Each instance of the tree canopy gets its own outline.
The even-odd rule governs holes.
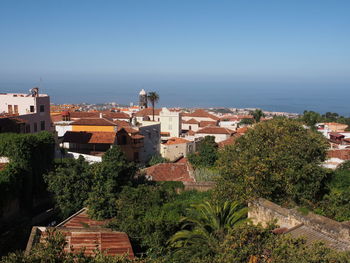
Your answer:
[[[256,125],[243,136],[239,137],[234,145],[225,148],[219,155],[217,166],[220,172],[221,176],[218,182],[216,191],[218,197],[236,200],[247,200],[257,197],[262,197],[279,202],[287,202],[291,201],[296,202],[306,199],[310,200],[317,199],[320,193],[324,190],[324,186],[327,179],[327,171],[319,165],[325,160],[328,146],[327,140],[320,134],[304,128],[296,121],[288,119],[275,119],[269,121],[263,122]]]
[[[215,163],[218,157],[218,145],[215,141],[215,137],[213,136],[207,136],[199,143],[198,147],[197,152],[189,155],[188,159],[191,164],[196,167],[212,167]]]

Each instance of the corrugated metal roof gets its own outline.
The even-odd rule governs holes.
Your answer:
[[[349,250],[349,244],[335,239],[319,231],[314,230],[310,227],[303,225],[305,224],[300,224],[288,230],[285,234],[290,234],[292,237],[297,238],[305,238],[306,242],[309,244],[317,242],[321,242],[325,244],[327,246],[334,249],[339,250]]]

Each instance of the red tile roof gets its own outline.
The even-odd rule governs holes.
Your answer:
[[[341,149],[339,150],[329,150],[327,154],[328,156],[328,158],[338,158],[344,160],[350,160],[350,149]]]
[[[187,124],[198,124],[200,123],[196,120],[192,118],[186,121],[182,121],[182,123]]]
[[[154,108],[149,107],[151,108],[146,108],[141,110],[136,113],[135,114],[136,118],[137,117],[152,116],[153,115],[153,111],[152,109]],[[155,116],[159,116],[160,112],[163,109],[159,109],[155,108],[154,112]]]
[[[80,119],[70,124],[73,125],[78,125],[95,126],[117,126],[117,124],[111,121],[104,118],[87,118],[83,119]]]
[[[195,181],[193,177],[191,176],[190,172],[190,168],[188,164],[186,163],[162,163],[146,168],[146,175],[151,179],[149,180],[158,181],[176,181],[189,182],[193,182]]]
[[[199,127],[216,126],[217,126],[217,122],[215,121],[202,121],[199,123]]]
[[[116,139],[116,133],[114,132],[78,132],[68,131],[64,134],[63,141],[64,142],[74,143],[83,144],[114,144]]]
[[[181,144],[187,143],[191,142],[185,139],[176,137],[171,137],[173,138],[168,139],[166,143],[163,143],[163,145],[168,145]]]
[[[209,113],[206,111],[202,109],[198,109],[193,112],[191,113],[184,113],[183,116],[193,117],[210,118],[214,120],[219,120],[219,118],[214,115]]]
[[[225,115],[221,117],[220,116],[220,121],[238,121],[239,119],[237,115]]]
[[[123,112],[116,112],[104,111],[86,112],[70,111],[69,114],[71,119],[93,118],[99,118],[101,113],[102,115],[102,117],[110,119],[124,119],[129,120],[130,118],[131,117],[127,114]]]
[[[233,145],[237,137],[233,136],[232,136],[227,139],[218,143],[219,148],[222,148],[229,145]]]
[[[341,134],[334,132],[330,132],[330,134],[329,132],[330,136],[337,138],[344,138],[345,136]]]
[[[242,128],[238,128],[236,131],[237,133],[242,134],[246,133],[247,132],[249,128],[247,127],[240,127]]]
[[[223,127],[209,126],[210,127],[206,127],[197,131],[196,134],[227,134],[231,135],[235,133],[235,132],[229,129]]]

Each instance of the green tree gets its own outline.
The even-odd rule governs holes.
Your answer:
[[[216,189],[217,197],[246,201],[252,198],[263,197],[278,202],[299,202],[303,200],[317,200],[323,193],[327,179],[327,170],[319,165],[325,160],[328,147],[328,142],[322,135],[309,129],[305,129],[296,121],[288,119],[275,119],[269,121],[258,123],[243,136],[239,137],[234,145],[225,148],[219,155],[217,166],[220,172],[220,177]]]
[[[189,212],[190,216],[185,217],[181,220],[183,224],[182,229],[170,238],[169,242],[173,248],[176,248],[175,253],[180,253],[187,257],[205,257],[208,255],[213,255],[219,251],[219,246],[224,240],[229,231],[236,226],[246,221],[247,213],[248,211],[246,207],[244,209],[238,202],[229,202],[227,201],[221,204],[213,204],[207,201],[200,204],[191,206],[192,210]]]
[[[197,167],[213,167],[218,157],[218,145],[215,141],[215,137],[213,136],[206,136],[199,144],[197,153],[190,154],[188,157],[189,162],[194,166]]]
[[[101,163],[96,163],[92,165],[91,169],[93,181],[90,193],[88,194],[88,198],[86,203],[89,209],[89,212],[92,217],[98,219],[112,218],[116,215],[117,209],[116,205],[117,195],[120,191],[122,186],[128,184],[132,179],[135,173],[135,168],[134,164],[127,161],[123,153],[118,146],[114,146],[103,155]]]
[[[77,160],[73,159],[65,159],[56,169],[45,176],[45,180],[48,186],[48,190],[53,193],[56,204],[60,211],[63,218],[67,217],[72,214],[81,209],[84,205],[84,203],[87,199],[93,182],[92,177],[90,170],[90,166],[81,155]]]
[[[154,92],[149,92],[147,98],[150,102],[152,105],[152,110],[153,120],[154,122],[155,109],[155,105],[159,100],[159,96],[156,92],[152,91]]]
[[[310,127],[314,127],[316,123],[318,123],[322,121],[322,117],[319,113],[312,111],[304,111],[303,115],[301,119],[304,123]]]
[[[261,118],[265,116],[265,115],[262,111],[261,109],[257,109],[253,111],[252,110],[251,114],[253,117],[256,123],[260,122]]]
[[[158,154],[159,155],[153,155],[149,161],[148,162],[148,166],[152,166],[160,163],[168,163],[169,161],[169,160],[165,158]]]
[[[254,121],[256,120],[249,118],[245,118],[243,119],[239,122],[239,126],[244,125],[250,125],[254,124]]]

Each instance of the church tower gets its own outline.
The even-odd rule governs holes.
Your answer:
[[[143,89],[142,89],[139,94],[139,107],[142,109],[147,108],[147,94],[145,90]]]

